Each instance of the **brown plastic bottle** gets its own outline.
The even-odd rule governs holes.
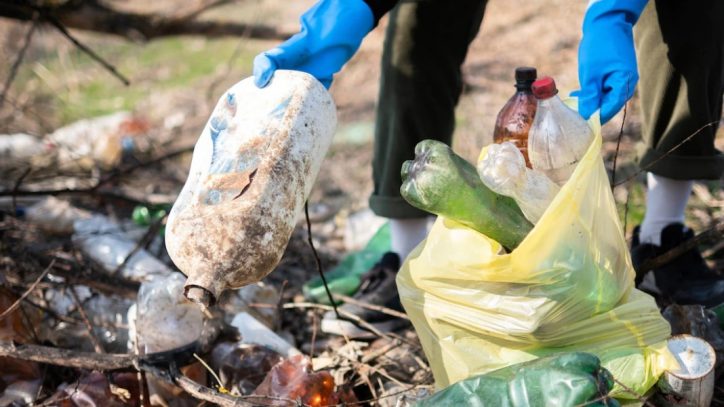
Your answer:
[[[534,119],[537,108],[537,101],[532,92],[531,85],[536,79],[537,73],[535,68],[529,67],[519,67],[515,69],[516,88],[516,92],[506,103],[497,116],[493,137],[495,143],[501,143],[507,141],[514,143],[522,152],[526,162],[527,167],[532,168],[528,155],[528,134]]]

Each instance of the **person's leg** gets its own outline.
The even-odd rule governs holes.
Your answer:
[[[647,183],[648,187],[645,216],[640,228],[639,238],[641,243],[649,243],[657,246],[661,246],[661,233],[667,225],[677,223],[684,224],[685,209],[692,190],[693,181],[671,179],[649,172],[647,175]]]
[[[640,168],[649,172],[647,206],[643,223],[635,235],[632,250],[634,265],[639,269],[647,260],[660,255],[693,236],[693,232],[683,225],[684,213],[694,179],[719,179],[724,171],[724,156],[714,148],[714,139],[722,111],[722,96],[724,92],[724,24],[724,2],[717,0],[695,0],[683,3],[664,0],[652,0],[648,4],[635,29],[640,75],[640,93],[642,116],[642,138]],[[724,283],[710,274],[698,250],[691,250],[668,264],[660,267],[645,276],[641,287],[681,303],[711,303],[724,301]]]
[[[465,58],[469,44],[478,32],[487,0],[459,0],[452,2],[442,0],[402,2],[390,13],[382,60],[382,74],[378,99],[373,166],[374,191],[369,201],[371,209],[379,216],[390,218],[393,249],[403,258],[425,237],[428,213],[411,206],[400,195],[401,178],[400,173],[402,163],[413,158],[416,144],[425,139],[435,139],[450,144],[455,122],[455,108],[463,86],[460,68]]]

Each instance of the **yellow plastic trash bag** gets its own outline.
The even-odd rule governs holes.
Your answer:
[[[558,352],[583,351],[595,354],[619,382],[639,394],[645,393],[656,381],[665,368],[677,366],[666,348],[665,340],[670,336],[670,327],[660,314],[653,298],[634,288],[634,272],[601,156],[600,125],[594,125],[595,139],[568,182],[562,188],[534,228],[519,246],[509,254],[502,253],[500,244],[473,230],[444,218],[438,218],[428,236],[405,261],[396,280],[402,302],[415,327],[433,371],[437,388],[442,388],[467,377]],[[617,383],[612,392],[616,398],[637,398]]]

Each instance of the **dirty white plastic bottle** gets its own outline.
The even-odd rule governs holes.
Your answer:
[[[532,90],[538,101],[537,112],[529,133],[528,152],[533,169],[541,171],[547,175],[552,181],[561,186],[569,179],[577,164],[584,155],[593,139],[593,132],[586,122],[579,113],[567,106],[557,95],[558,91],[552,77],[544,77],[535,81],[532,86]]]
[[[188,179],[170,213],[166,230],[166,243],[169,254],[176,266],[188,276],[185,288],[186,297],[204,306],[212,305],[226,288],[237,288],[258,281],[272,271],[279,262],[316,177],[333,135],[336,124],[336,110],[332,98],[322,84],[306,73],[280,70],[276,72],[269,85],[259,90],[250,77],[231,87],[219,100],[195,147]]]

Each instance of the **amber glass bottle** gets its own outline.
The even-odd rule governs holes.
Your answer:
[[[498,114],[494,131],[494,143],[501,143],[507,141],[514,143],[520,149],[524,156],[528,167],[532,169],[528,154],[528,134],[534,119],[537,108],[537,101],[531,90],[531,85],[536,79],[537,72],[535,68],[527,67],[520,67],[515,69],[516,92],[507,102]]]

